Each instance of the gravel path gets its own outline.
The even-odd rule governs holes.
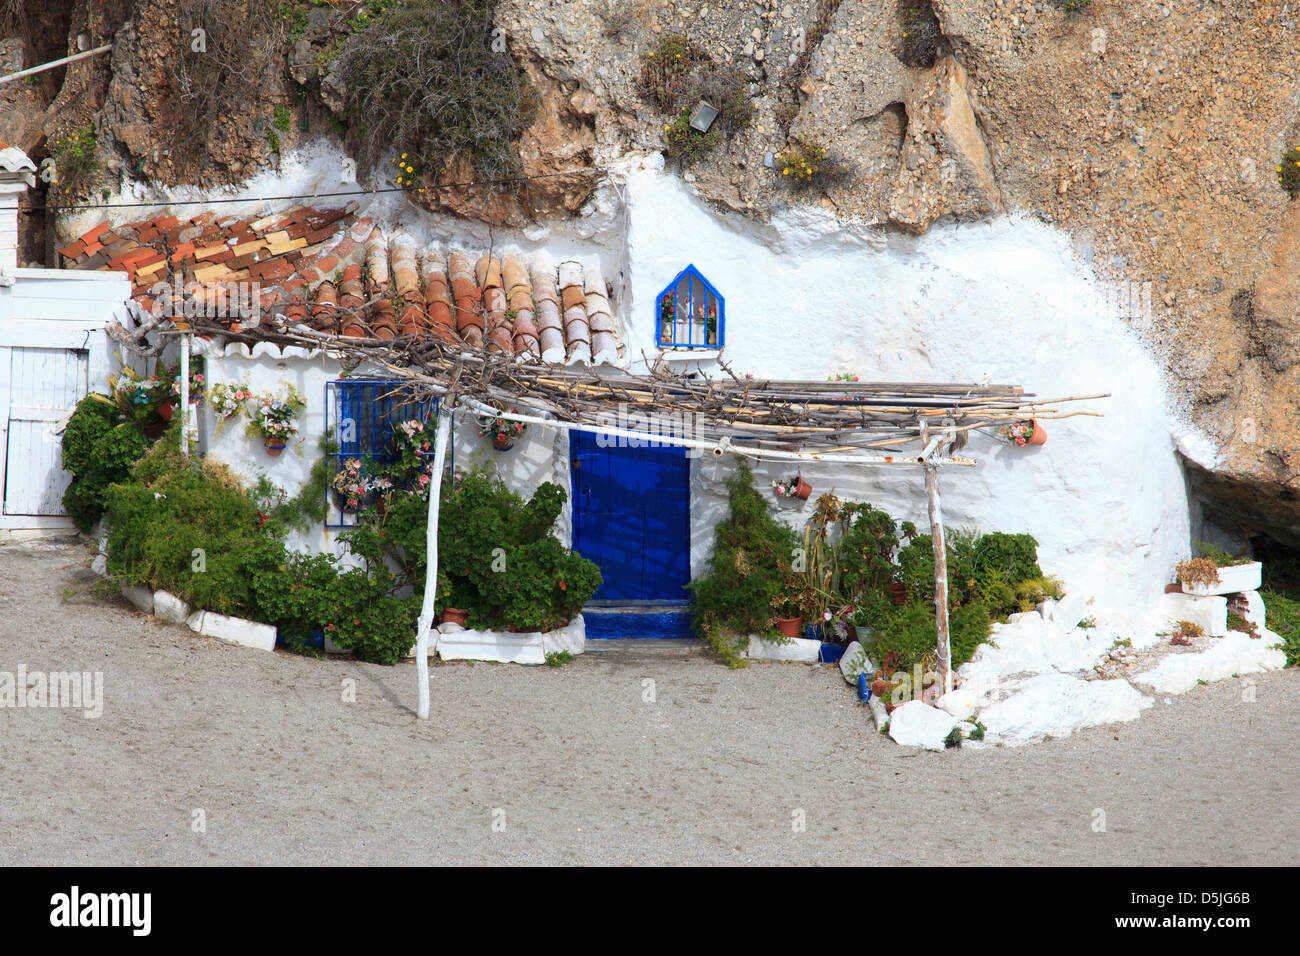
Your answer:
[[[1236,680],[1203,687],[1146,712],[1140,721],[1019,748],[915,753],[878,737],[835,668],[773,663],[732,672],[698,654],[639,652],[635,647],[582,657],[560,669],[457,663],[432,668],[433,720],[416,721],[413,667],[316,660],[229,647],[92,597],[87,550],[77,543],[0,544],[0,670],[99,670],[104,672],[104,714],[97,721],[68,710],[0,709],[0,761],[7,791],[0,805],[0,864],[756,863],[837,864],[1295,864],[1300,781],[1294,741],[1300,717],[1300,671],[1258,674],[1256,702],[1246,703]],[[355,703],[342,700],[345,680],[355,681]],[[1096,809],[1105,812],[1105,832],[1093,832]],[[195,810],[202,810],[206,832],[194,832]]]

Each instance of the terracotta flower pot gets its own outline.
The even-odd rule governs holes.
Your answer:
[[[795,618],[777,619],[776,626],[779,633],[785,637],[794,638],[801,636],[802,632],[802,618],[796,617]]]
[[[906,589],[900,582],[889,582],[885,587],[886,592],[895,605],[902,605],[906,599]]]
[[[797,482],[794,497],[804,500],[808,499],[813,489],[811,485],[805,480],[800,477]]]
[[[1026,441],[1026,445],[1041,445],[1045,443],[1047,436],[1043,425],[1036,419],[1032,419],[1032,432],[1030,436]]]
[[[439,620],[442,623],[454,623],[463,626],[467,620],[468,611],[463,609],[448,607],[443,610]]]
[[[164,422],[170,422],[173,415],[174,407],[169,400],[157,407],[157,413]]]
[[[508,435],[502,434],[496,434],[493,440],[493,446],[496,450],[501,451],[508,450],[512,448],[514,444],[513,440]]]
[[[281,455],[286,446],[283,438],[276,437],[264,436],[264,446],[268,454],[274,457]]]

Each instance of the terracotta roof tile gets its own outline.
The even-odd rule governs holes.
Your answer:
[[[156,298],[148,293],[161,280],[172,281],[171,271],[191,282],[207,283],[210,291],[202,295],[191,289],[188,295],[211,303],[226,295],[229,283],[256,282],[262,309],[280,310],[281,323],[309,322],[321,331],[359,337],[431,336],[444,343],[526,356],[551,363],[572,362],[619,363],[620,332],[599,267],[570,258],[557,264],[545,254],[470,255],[460,250],[419,249],[412,237],[398,232],[388,237],[368,216],[356,217],[348,210],[300,208],[251,219],[202,213],[185,223],[170,214],[113,229],[103,222],[60,250],[71,266],[80,269],[110,268],[126,271],[133,279],[136,302],[154,304]]]

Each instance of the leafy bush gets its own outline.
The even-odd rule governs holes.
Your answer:
[[[246,564],[262,547],[279,547],[278,543],[259,531],[258,512],[250,495],[227,469],[217,462],[183,458],[170,438],[159,442],[132,468],[131,480],[113,485],[107,490],[108,572],[132,584],[169,590],[195,606],[229,614],[252,615],[257,609]]]
[[[700,47],[678,34],[670,34],[662,39],[657,49],[647,53],[642,59],[638,88],[641,95],[664,113],[673,115],[673,120],[663,129],[669,154],[693,159],[719,145],[726,136],[732,135],[752,122],[753,109],[743,74],[738,67],[716,62]],[[689,125],[690,112],[702,99],[720,111],[709,131],[702,133]]]
[[[496,478],[477,471],[464,476],[443,499],[439,516],[440,572],[445,572],[450,601],[469,612],[467,626],[485,629],[552,630],[572,620],[599,587],[602,579],[595,563],[565,549],[551,531],[568,497],[561,487],[550,482],[542,483],[527,502]]]
[[[927,68],[933,66],[938,57],[944,38],[941,26],[929,0],[903,0],[901,14],[903,28],[899,57],[907,66]]]
[[[1260,595],[1266,605],[1266,627],[1280,636],[1287,666],[1292,667],[1300,666],[1300,602],[1273,591],[1261,591]]]
[[[797,190],[809,188],[827,188],[843,181],[852,175],[852,167],[848,162],[818,143],[796,137],[791,139],[789,146],[775,157],[776,167],[779,171],[781,183]]]
[[[955,609],[978,601],[997,619],[1020,609],[1015,589],[1026,581],[1044,577],[1037,561],[1037,541],[1029,534],[1009,534],[998,532],[981,535],[969,531],[953,530],[946,539],[950,606]],[[909,603],[934,604],[934,565],[932,541],[929,537],[918,536],[898,552],[899,580],[903,583]]]
[[[534,117],[537,97],[522,71],[513,61],[494,26],[495,0],[408,0],[400,5],[395,2],[348,41],[337,61],[346,86],[349,123],[362,162],[373,163],[381,151],[395,146],[414,155],[420,167],[436,174],[455,159],[466,158],[477,173],[490,179],[515,175],[521,166],[516,144]]]
[[[795,531],[772,518],[766,498],[755,489],[748,465],[742,460],[727,482],[731,514],[716,526],[714,549],[707,574],[689,583],[695,599],[691,624],[698,635],[707,640],[731,667],[744,666],[740,653],[747,645],[749,634],[773,634],[772,604],[784,586],[786,570],[796,543]]]
[[[1221,547],[1210,542],[1198,541],[1193,544],[1198,557],[1212,561],[1218,568],[1238,566],[1251,563],[1253,559],[1248,555],[1244,554],[1238,555],[1233,555]]]
[[[49,146],[54,169],[54,177],[50,184],[58,187],[68,196],[80,191],[99,170],[99,164],[96,154],[96,136],[93,124],[88,124],[84,127],[53,140]]]
[[[1277,168],[1278,184],[1293,199],[1300,194],[1300,147],[1294,147],[1285,151]]]
[[[107,396],[91,393],[79,401],[66,427],[62,441],[62,465],[74,477],[63,497],[64,508],[82,532],[89,532],[102,515],[109,486],[128,477],[131,465],[145,452],[145,441],[135,426],[122,420],[117,408]]]
[[[875,623],[875,650],[885,673],[910,670],[917,665],[931,667],[937,664],[937,629],[933,606],[911,603],[886,609]],[[977,602],[964,605],[951,614],[949,620],[949,639],[951,666],[955,669],[970,660],[978,646],[988,638],[992,622],[988,610]]]
[[[1032,610],[1038,605],[1047,600],[1060,600],[1065,594],[1064,588],[1059,579],[1053,576],[1047,576],[1029,579],[1016,585],[1015,596],[1018,608],[1022,612],[1027,612]]]

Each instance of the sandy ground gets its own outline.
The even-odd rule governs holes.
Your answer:
[[[875,734],[836,668],[774,663],[732,672],[698,654],[640,650],[626,642],[558,669],[479,664],[436,665],[432,670],[433,720],[417,721],[413,667],[316,660],[225,646],[92,596],[87,550],[77,543],[0,544],[0,669],[103,671],[105,711],[98,720],[67,710],[0,709],[0,758],[6,798],[0,802],[0,864],[550,864],[743,864],[1295,864],[1300,785],[1295,739],[1300,716],[1300,671],[1256,675],[1256,701],[1245,702],[1237,680],[1205,686],[1146,712],[1140,721],[1019,748],[912,753]],[[356,702],[342,700],[346,679],[355,680]],[[206,832],[194,832],[195,810],[202,810]]]

